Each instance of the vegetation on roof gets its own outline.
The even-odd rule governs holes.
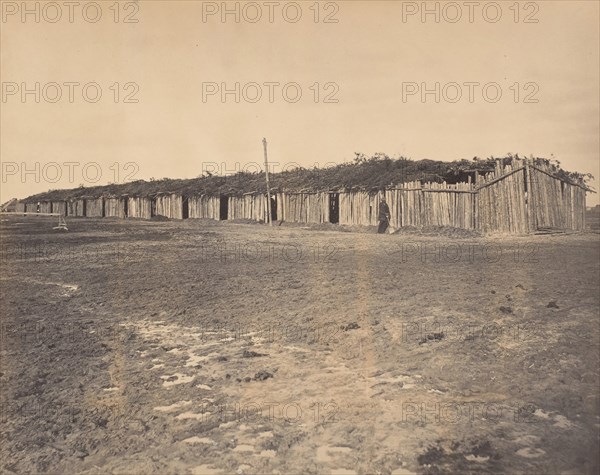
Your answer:
[[[465,182],[477,172],[481,174],[494,170],[498,159],[493,157],[482,159],[477,157],[450,162],[437,161],[424,159],[415,161],[404,157],[393,158],[384,153],[378,153],[370,157],[356,152],[353,161],[326,168],[301,168],[270,174],[271,191],[300,192],[366,190],[372,191],[416,181],[456,183]],[[48,201],[60,201],[69,199],[128,196],[154,196],[161,193],[177,193],[185,196],[200,195],[228,195],[237,196],[249,193],[266,193],[264,172],[239,172],[229,176],[218,176],[209,174],[191,179],[173,179],[169,178],[131,181],[126,183],[87,187],[83,186],[72,189],[52,190],[24,198],[23,202]],[[575,172],[569,172],[562,169],[559,161],[530,157],[537,163],[542,162],[551,167],[556,175],[566,181],[584,186],[594,176]],[[509,154],[502,159],[505,166],[522,157]]]

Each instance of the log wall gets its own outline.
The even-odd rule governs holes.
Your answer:
[[[85,217],[104,217],[104,198],[96,198],[94,199],[86,199],[86,204]]]
[[[62,216],[66,216],[67,214],[67,203],[64,201],[54,201],[52,202],[51,203],[51,207],[52,213],[58,213],[62,215]]]
[[[157,195],[155,199],[155,214],[161,216],[173,219],[183,219],[183,200],[181,195],[175,194],[164,194],[160,195]]]
[[[526,197],[526,168],[521,162],[497,170],[480,178],[477,199],[477,228],[484,233],[509,233],[524,234],[528,232],[528,213]]]
[[[475,214],[474,206],[476,193],[470,183],[463,183],[454,185],[430,183],[422,185],[418,182],[410,182],[401,187],[385,190],[385,197],[391,214],[390,223],[391,227],[414,226],[449,226],[470,229],[475,227]],[[374,226],[379,224],[379,209],[382,193],[352,192],[344,192],[339,195],[340,224],[351,225],[367,225]]]
[[[152,216],[152,202],[150,198],[142,197],[128,197],[128,218],[135,218],[150,219]]]
[[[207,196],[203,195],[201,196],[192,196],[188,198],[188,204],[189,218],[195,218],[199,219],[202,218],[218,220],[220,219],[220,197]]]
[[[39,212],[42,213],[52,213],[52,202],[41,202]]]
[[[228,220],[243,219],[266,222],[268,214],[267,213],[267,200],[266,195],[260,194],[251,194],[253,195],[235,196],[228,197]]]
[[[583,230],[585,226],[585,190],[579,186],[563,181],[551,176],[551,171],[546,167],[539,165],[531,165],[529,169],[529,181],[531,185],[531,191],[529,198],[532,206],[531,221],[531,226],[534,231],[542,228],[554,228],[570,230]]]
[[[379,199],[377,194],[371,194],[367,192],[358,191],[356,192],[343,192],[339,193],[339,224],[344,225],[374,225],[378,223],[377,217],[378,209]]]
[[[315,223],[317,224],[329,222],[330,200],[330,194],[327,192],[319,192],[315,193],[278,193],[276,197],[278,209],[278,220],[282,220],[290,222],[309,223]]]
[[[85,210],[85,199],[78,199],[72,200],[67,202],[67,216],[77,216],[82,217],[86,215]]]
[[[127,218],[126,208],[127,198],[118,198],[113,197],[109,198],[105,198],[104,203],[104,216],[108,217]]]

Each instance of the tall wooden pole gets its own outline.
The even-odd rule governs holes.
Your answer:
[[[527,207],[525,216],[527,232],[528,234],[535,231],[535,215],[533,193],[532,186],[531,173],[529,165],[529,161],[526,157],[525,162],[525,176],[527,192]]]
[[[271,202],[268,167],[267,148],[267,143],[266,138],[263,138],[264,155],[265,163],[266,189],[267,187],[267,200],[268,222],[271,227],[272,225]]]

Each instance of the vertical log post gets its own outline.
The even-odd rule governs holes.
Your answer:
[[[527,193],[527,210],[525,218],[526,226],[526,232],[530,233],[534,231],[534,226],[535,218],[533,212],[533,194],[531,178],[530,170],[529,165],[529,160],[525,158],[525,174]]]

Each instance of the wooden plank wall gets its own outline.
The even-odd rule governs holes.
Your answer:
[[[25,212],[26,210],[26,204],[22,202],[17,202],[16,207],[16,212]]]
[[[90,199],[86,199],[86,217],[103,217],[103,206],[104,198],[100,198]]]
[[[267,216],[267,204],[266,195],[260,194],[251,194],[253,195],[235,196],[230,196],[228,199],[228,220],[243,219],[266,222]]]
[[[203,196],[192,196],[188,198],[189,214],[189,218],[204,218],[218,220],[220,219],[220,198],[218,197],[201,195]]]
[[[475,195],[471,183],[450,184],[440,183],[431,183],[423,185],[423,190],[421,208],[422,219],[423,225],[438,226],[447,226],[468,229],[474,229],[475,225],[474,209]]]
[[[385,191],[386,201],[390,210],[390,223],[391,227],[432,225],[437,226],[450,226],[468,229],[473,229],[475,225],[474,207],[475,193],[470,183],[463,183],[454,185],[430,183],[422,185],[418,182],[410,182],[403,186]],[[362,191],[340,193],[340,224],[353,225],[369,225],[373,226],[379,224],[379,208],[381,193],[370,193]]]
[[[314,193],[306,194],[305,199],[305,206],[307,210],[307,223],[318,223],[316,224],[328,223],[330,219],[329,213],[330,209],[330,194],[327,192],[323,192],[319,193]]]
[[[420,189],[422,185],[418,182],[405,183],[403,187],[386,191],[386,200],[390,208],[391,218],[390,223],[392,227],[411,226],[421,226],[423,222],[424,193]]]
[[[67,202],[67,216],[77,216],[81,217],[85,216],[85,200],[81,199],[73,200]]]
[[[278,220],[283,220],[288,222],[307,223],[314,223],[319,224],[329,222],[329,214],[330,196],[328,192],[317,192],[313,193],[278,193],[276,196],[278,207]]]
[[[51,203],[51,207],[52,213],[59,213],[63,216],[67,216],[67,205],[65,201],[54,201],[52,202]]]
[[[277,219],[281,221],[291,221],[293,218],[293,216],[288,217],[287,215],[288,211],[285,204],[287,195],[288,194],[280,192],[275,194],[276,200],[278,208]]]
[[[550,175],[552,171],[549,167],[539,164],[529,166],[530,171],[532,214],[532,226],[533,230],[545,227],[572,230],[583,230],[585,226],[585,190],[579,186],[565,182]]]
[[[126,218],[127,216],[125,211],[126,203],[127,198],[120,198],[113,197],[109,198],[105,198],[104,204],[105,208],[104,216],[109,217]]]
[[[183,219],[183,203],[182,196],[177,194],[163,194],[156,196],[155,201],[156,204],[155,213],[157,215],[163,216],[174,219]]]
[[[152,216],[152,202],[150,198],[144,197],[128,197],[128,217],[133,218],[150,219]]]
[[[366,226],[378,224],[378,215],[379,195],[357,190],[356,192],[343,192],[339,193],[339,224],[346,225],[364,225]]]
[[[477,228],[481,231],[487,233],[507,233],[526,234],[528,230],[528,223],[525,188],[525,169],[523,163],[516,162],[512,165],[507,165],[503,169],[499,168],[479,178],[477,198]]]
[[[52,203],[50,202],[41,202],[39,212],[42,213],[52,213]]]
[[[570,190],[572,198],[572,229],[575,229],[581,231],[585,230],[586,226],[586,191],[580,187],[572,186]]]
[[[561,182],[560,182],[530,166],[531,186],[531,197],[533,206],[534,226],[535,230],[541,227],[551,227],[560,228],[565,220],[563,215]]]

